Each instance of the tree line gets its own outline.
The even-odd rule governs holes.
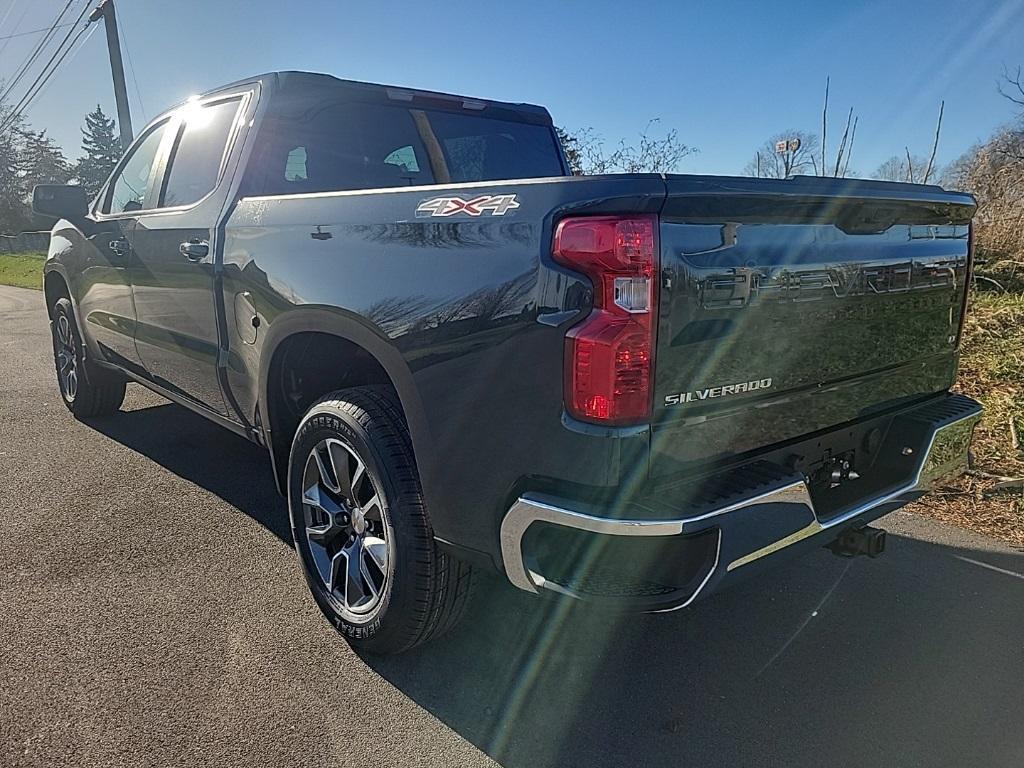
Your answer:
[[[71,162],[59,146],[43,130],[35,131],[21,115],[14,115],[10,106],[0,104],[0,125],[6,125],[0,136],[0,234],[12,234],[29,230],[48,229],[53,221],[36,216],[31,210],[31,196],[33,187],[38,184],[81,184],[91,197],[98,191],[120,158],[122,151],[114,120],[107,117],[100,106],[85,116],[82,132],[82,156]]]
[[[1004,71],[999,92],[1014,106],[1014,117],[1008,124],[996,130],[992,136],[972,147],[947,168],[943,176],[943,186],[968,191],[976,197],[978,208],[973,222],[977,252],[995,268],[1002,262],[1015,273],[1024,263],[1024,76],[1020,67],[1014,72]]]

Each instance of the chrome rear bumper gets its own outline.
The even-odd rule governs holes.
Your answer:
[[[767,490],[694,515],[670,519],[624,519],[601,515],[599,510],[543,494],[524,494],[510,507],[501,524],[500,543],[504,569],[509,581],[518,588],[534,593],[544,589],[575,597],[586,597],[571,586],[548,578],[528,563],[523,546],[524,537],[533,524],[542,523],[594,534],[621,537],[670,537],[713,532],[717,537],[713,558],[709,558],[703,576],[692,591],[674,596],[669,605],[655,610],[673,610],[690,604],[714,584],[728,578],[740,568],[817,538],[821,545],[829,542],[846,526],[864,524],[920,496],[941,479],[965,470],[971,435],[982,413],[980,404],[960,395],[951,395],[945,403],[929,405],[931,431],[917,447],[905,446],[902,451],[920,455],[909,481],[829,518],[822,517],[816,510],[806,478],[800,475],[782,477]]]

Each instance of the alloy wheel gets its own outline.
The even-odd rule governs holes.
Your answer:
[[[77,350],[76,340],[67,315],[61,313],[56,320],[56,347],[58,374],[61,390],[65,397],[71,402],[75,399],[78,389]]]
[[[305,533],[313,566],[325,590],[337,602],[346,618],[358,622],[369,621],[375,614],[387,589],[393,557],[393,537],[379,488],[360,457],[340,440],[329,438],[319,442],[309,454],[304,468],[302,502]]]

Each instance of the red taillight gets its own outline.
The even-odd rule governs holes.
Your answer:
[[[655,341],[657,242],[657,216],[645,215],[624,217],[575,217],[561,220],[554,235],[553,254],[556,261],[589,277],[594,285],[594,308],[584,321],[570,330],[566,338],[565,401],[569,414],[581,419],[617,424],[647,420],[650,416]]]

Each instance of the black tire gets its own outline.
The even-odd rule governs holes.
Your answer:
[[[443,552],[435,543],[403,415],[386,389],[362,387],[336,391],[316,402],[301,420],[291,447],[288,476],[288,498],[293,537],[304,576],[321,611],[356,650],[382,655],[396,654],[440,635],[455,625],[466,610],[475,576],[470,566]],[[343,566],[346,574],[345,584],[338,584]],[[359,563],[355,576],[349,569],[354,561]]]
[[[51,332],[58,383],[64,403],[76,418],[85,418],[109,414],[118,410],[124,400],[126,385],[124,378],[115,373],[96,366],[86,357],[84,345],[70,300],[65,297],[57,300],[52,308]]]

